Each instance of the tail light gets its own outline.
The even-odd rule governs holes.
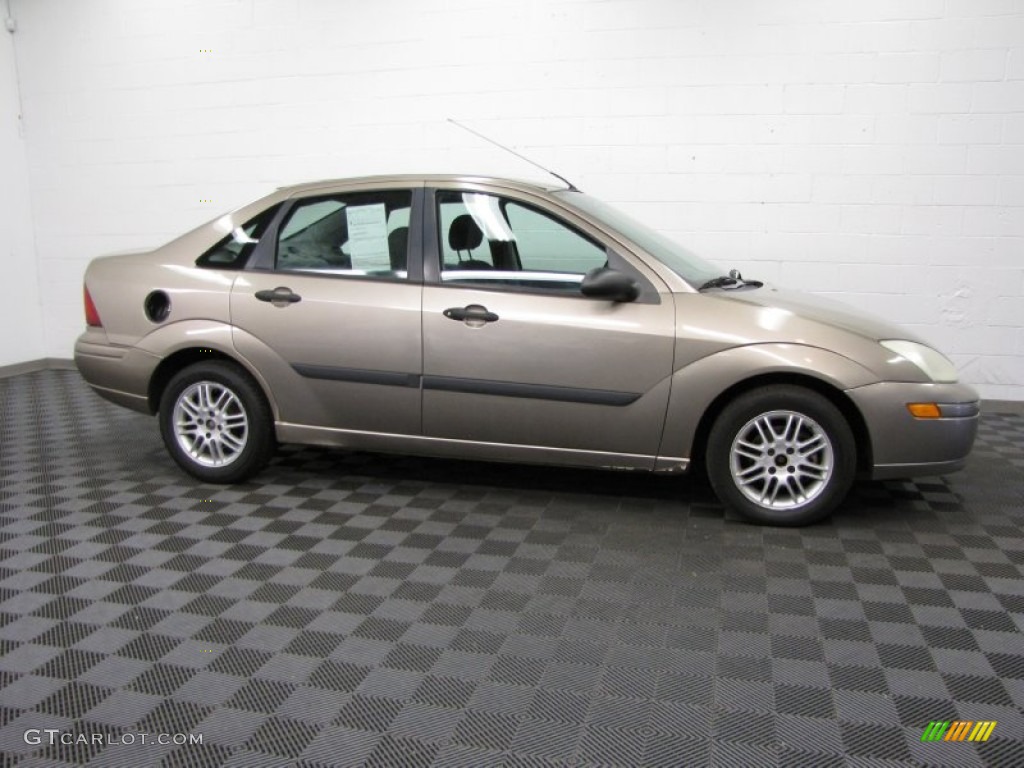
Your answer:
[[[87,286],[83,286],[84,298],[85,317],[87,325],[91,327],[102,327],[102,323],[98,312],[91,296],[88,290]]]

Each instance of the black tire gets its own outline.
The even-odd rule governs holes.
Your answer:
[[[251,477],[263,468],[276,448],[272,414],[263,393],[249,375],[236,364],[225,361],[207,361],[188,366],[172,377],[161,397],[158,415],[162,437],[168,451],[177,464],[189,474],[204,482],[222,484],[235,483]],[[204,391],[206,400],[217,399],[223,407],[203,407]]]
[[[752,521],[779,526],[798,526],[810,524],[828,516],[847,494],[856,474],[856,447],[852,430],[839,409],[823,395],[802,387],[782,384],[765,386],[743,393],[725,407],[715,421],[710,434],[706,453],[707,473],[713,488],[722,502]]]

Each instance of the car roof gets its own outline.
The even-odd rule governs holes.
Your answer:
[[[490,184],[534,191],[542,191],[547,192],[566,189],[565,184],[555,183],[544,184],[535,180],[513,179],[501,177],[467,174],[388,174],[319,180],[279,187],[280,191],[292,194],[313,190],[323,187],[346,184],[385,184],[390,183],[416,185],[457,182]]]

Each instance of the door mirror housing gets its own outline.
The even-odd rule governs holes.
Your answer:
[[[640,293],[638,284],[634,279],[625,273],[609,267],[594,268],[586,274],[581,284],[581,292],[585,296],[607,300],[620,303],[631,302],[637,299]]]

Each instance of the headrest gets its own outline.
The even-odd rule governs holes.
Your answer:
[[[448,236],[449,246],[456,251],[470,251],[478,247],[483,239],[483,233],[471,215],[463,214],[454,219],[450,226]]]
[[[399,252],[404,253],[407,249],[409,230],[407,226],[398,227],[389,234],[388,239],[389,249],[395,253]]]
[[[393,270],[403,270],[407,268],[407,257],[409,233],[409,228],[405,226],[397,228],[390,233],[388,237],[388,243],[391,266]]]

